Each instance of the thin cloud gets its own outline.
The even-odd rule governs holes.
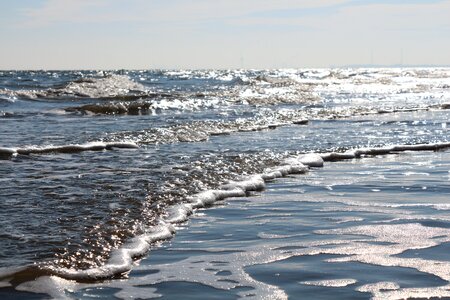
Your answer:
[[[325,24],[329,23],[329,19],[335,19],[337,26],[359,22],[366,23],[364,19],[371,19],[375,12],[378,16],[379,9],[385,9],[388,17],[394,13],[399,15],[398,21],[410,26],[414,25],[411,15],[424,15],[424,11],[431,11],[441,15],[443,11],[448,16],[449,10],[447,9],[449,1],[443,0],[428,1],[418,0],[408,0],[404,1],[392,0],[300,0],[198,0],[193,1],[183,0],[45,0],[40,7],[24,9],[22,13],[23,20],[20,24],[29,27],[49,27],[61,24],[106,24],[121,22],[128,24],[148,24],[181,26],[188,23],[192,24],[206,22],[220,23],[232,25],[247,25],[301,26],[305,28],[321,28]],[[338,20],[344,14],[352,14],[356,22],[351,19]],[[380,16],[380,26],[384,22],[385,16]],[[420,23],[420,19],[415,20]]]
[[[395,30],[403,30],[407,31],[418,30],[438,30],[448,29],[450,25],[450,1],[407,1],[403,2],[397,1],[379,1],[354,1],[332,5],[318,9],[314,8],[302,9],[278,10],[262,14],[253,14],[243,18],[237,18],[230,21],[237,26],[249,25],[253,26],[258,25],[264,25],[265,27],[276,26],[281,26],[285,27],[289,26],[319,30],[341,31],[342,32],[365,31],[368,33],[375,31]],[[354,2],[358,2],[357,6]]]
[[[40,7],[24,9],[22,16],[27,20],[23,24],[39,26],[49,26],[61,23],[84,23],[135,22],[148,22],[152,23],[159,22],[186,22],[224,19],[242,17],[255,13],[270,13],[275,10],[292,9],[321,9],[336,5],[350,2],[350,0],[305,0],[301,1],[295,0],[248,0],[244,1],[238,0],[198,0],[194,1],[180,0],[108,0],[45,0]]]
[[[26,20],[20,24],[26,26],[48,26],[57,23],[64,23],[68,22],[73,23],[80,23],[95,19],[101,13],[102,9],[108,5],[108,1],[102,0],[46,0],[39,8],[26,8],[22,10],[22,17]]]

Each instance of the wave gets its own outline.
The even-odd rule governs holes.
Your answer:
[[[37,99],[56,99],[63,98],[76,99],[80,98],[109,99],[132,100],[144,97],[148,94],[148,90],[142,85],[133,81],[129,77],[124,75],[111,74],[104,77],[96,78],[83,78],[72,81],[62,86],[39,90],[13,90],[5,89],[0,92],[0,94],[6,95],[8,98]]]
[[[3,103],[10,104],[8,103],[13,103],[17,100],[16,99],[8,97],[5,97],[1,95],[1,92],[0,94],[0,104]]]
[[[450,108],[450,104],[439,105],[406,107],[390,107],[386,108],[368,107],[350,107],[320,108],[312,107],[295,110],[291,109],[267,110],[259,112],[255,117],[247,118],[239,118],[235,120],[224,121],[210,120],[193,122],[162,128],[154,128],[131,132],[120,132],[111,134],[107,137],[109,141],[131,140],[138,144],[165,144],[183,142],[196,142],[207,141],[211,136],[227,135],[240,132],[246,132],[270,130],[285,126],[298,125],[307,125],[310,120],[330,120],[345,119],[351,117],[396,113],[400,113],[433,110],[444,110]]]
[[[278,162],[277,166],[267,168],[265,172],[248,176],[242,176],[234,180],[223,183],[216,188],[202,191],[187,197],[183,202],[168,207],[166,213],[162,215],[157,224],[145,232],[130,239],[120,247],[112,251],[109,258],[103,266],[86,269],[65,268],[54,266],[32,266],[16,268],[5,268],[0,270],[0,280],[10,280],[14,278],[16,282],[29,281],[43,275],[55,275],[63,278],[86,282],[122,276],[130,271],[134,264],[134,259],[144,256],[156,242],[172,238],[176,231],[174,225],[187,221],[189,217],[196,209],[209,207],[219,201],[232,197],[245,197],[249,192],[264,190],[268,181],[293,174],[304,174],[319,167],[323,167],[326,162],[330,162],[355,159],[370,156],[393,154],[408,151],[436,151],[450,148],[450,142],[440,142],[438,143],[403,145],[394,145],[382,147],[352,149],[345,152],[317,153],[310,153],[288,157]]]
[[[12,157],[18,155],[43,154],[52,153],[74,153],[86,151],[95,151],[110,150],[116,148],[126,148],[130,149],[139,147],[135,143],[131,142],[90,142],[92,143],[80,144],[76,144],[55,146],[35,147],[12,148],[10,147],[0,147],[0,157]]]
[[[329,120],[344,119],[349,117],[396,113],[450,109],[450,103],[423,107],[396,107],[383,109],[367,107],[353,107],[328,109],[320,108],[313,108],[297,110],[288,110],[266,111],[252,118],[241,118],[230,121],[199,121],[163,128],[155,128],[131,132],[121,132],[109,134],[104,141],[92,142],[85,144],[79,144],[21,147],[0,147],[0,159],[7,159],[20,155],[62,153],[74,153],[86,151],[96,151],[109,150],[115,148],[137,148],[143,144],[167,144],[183,142],[199,142],[206,141],[213,136],[228,135],[233,133],[272,130],[280,127],[292,125],[307,125],[310,120]]]
[[[390,102],[395,105],[401,102],[421,104],[439,101],[447,96],[447,82],[448,70],[356,69],[304,69],[300,70],[229,70],[225,71],[215,70],[191,70],[150,72],[128,72],[129,75],[112,74],[99,76],[94,74],[71,74],[71,78],[85,76],[61,85],[39,90],[28,89],[14,90],[6,89],[0,90],[0,97],[10,100],[21,99],[44,100],[69,100],[86,99],[103,100],[98,103],[66,108],[70,112],[111,115],[124,114],[134,115],[141,114],[152,114],[160,110],[193,110],[214,107],[221,105],[229,106],[238,104],[255,106],[292,105],[306,105],[330,102],[330,98],[336,103],[365,102],[369,104],[373,102]],[[188,80],[188,83],[180,83],[176,80]],[[147,85],[154,85],[150,90]],[[110,99],[110,103],[102,102]],[[176,79],[173,83],[170,79]],[[55,80],[49,82],[55,84]]]
[[[136,115],[153,114],[160,111],[169,110],[180,110],[189,111],[210,108],[214,108],[223,105],[227,102],[216,98],[210,98],[206,99],[204,94],[185,94],[151,93],[147,93],[136,98],[135,101],[116,101],[119,100],[123,100],[123,97],[119,98],[116,96],[115,101],[106,103],[87,104],[87,105],[66,108],[66,112],[80,112],[85,114],[108,115],[121,115],[125,114],[130,115]]]

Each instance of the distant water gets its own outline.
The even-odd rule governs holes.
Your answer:
[[[0,288],[0,298],[36,297],[77,298],[103,297],[136,298],[154,297],[161,294],[174,299],[179,297],[172,287],[189,290],[193,300],[204,292],[218,297],[295,298],[308,295],[328,298],[342,292],[340,299],[363,298],[448,297],[448,244],[450,240],[448,217],[449,147],[450,69],[364,69],[152,71],[95,72],[91,71],[0,71]],[[325,160],[324,168],[314,168]],[[130,277],[124,281],[109,279]],[[162,242],[172,237],[172,244]]]

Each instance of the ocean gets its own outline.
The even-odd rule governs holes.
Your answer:
[[[389,299],[450,297],[450,200],[450,145],[448,127],[450,103],[450,68],[359,68],[351,69],[46,71],[0,71],[0,299],[148,299],[152,298],[175,299]]]

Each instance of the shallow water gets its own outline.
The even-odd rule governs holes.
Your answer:
[[[325,163],[324,169],[312,169],[307,174],[276,180],[261,194],[248,190],[248,198],[227,198],[223,207],[196,211],[188,222],[173,228],[166,223],[184,221],[187,208],[199,192],[222,188],[229,181],[247,180],[246,176],[268,173],[305,152],[344,152],[352,149],[435,143],[445,152],[448,139],[447,123],[450,98],[448,69],[360,69],[350,70],[200,71],[125,71],[108,74],[92,72],[0,72],[0,221],[3,229],[0,251],[3,284],[2,295],[14,298],[23,295],[19,290],[50,293],[57,298],[62,295],[87,298],[91,295],[138,297],[162,294],[175,299],[176,286],[190,291],[193,298],[204,293],[222,298],[247,295],[279,297],[317,294],[325,298],[338,289],[342,298],[401,295],[444,295],[448,279],[444,273],[430,271],[425,261],[433,260],[444,268],[446,263],[447,224],[448,152],[398,153],[400,148],[391,149],[388,155],[373,157],[367,154],[356,160]],[[146,257],[136,267],[127,259],[129,255]],[[412,234],[426,232],[409,242],[401,240],[403,234]],[[131,270],[128,280],[102,282],[107,278],[123,276]],[[83,286],[67,278],[83,282],[101,279],[99,283]],[[235,197],[243,193],[241,184],[233,183]],[[362,247],[379,254],[374,256],[357,252]],[[159,243],[172,235],[174,228],[178,233],[170,243]],[[388,280],[386,291],[372,284]],[[386,274],[383,280],[376,273]]]
[[[81,298],[100,297],[106,286],[111,288],[107,294],[125,298],[137,295],[175,299],[183,288],[187,296],[194,298],[200,295],[222,299],[250,296],[272,299],[288,297],[295,298],[347,299],[390,298],[414,298],[424,294],[436,297],[448,297],[448,254],[445,250],[449,242],[449,204],[447,198],[450,161],[450,152],[435,153],[434,152],[392,155],[345,162],[330,163],[305,175],[290,176],[271,183],[265,191],[246,198],[236,198],[195,214],[189,222],[180,227],[177,236],[171,241],[156,248],[132,270],[127,281],[105,284],[100,287],[83,287],[72,295]],[[415,180],[405,180],[405,176],[410,176],[411,170],[415,172]]]

